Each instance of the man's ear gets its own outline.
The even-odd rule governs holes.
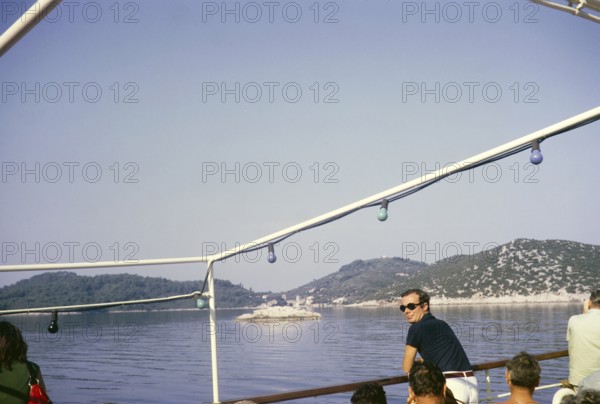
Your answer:
[[[447,386],[448,385],[444,384],[443,389],[443,396],[446,397],[446,394]]]
[[[510,372],[507,370],[506,369],[505,375],[506,383],[509,384],[510,384],[511,380],[510,379]]]

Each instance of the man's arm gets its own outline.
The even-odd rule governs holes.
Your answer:
[[[406,344],[402,367],[405,372],[408,373],[412,367],[416,357],[417,353],[417,348]]]

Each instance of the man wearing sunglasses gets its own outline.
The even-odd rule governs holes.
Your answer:
[[[402,368],[409,374],[418,352],[423,360],[432,362],[441,369],[445,377],[447,386],[451,391],[456,399],[466,404],[478,402],[478,393],[477,380],[473,373],[469,360],[460,342],[450,326],[445,322],[434,317],[430,312],[429,302],[430,298],[427,293],[419,289],[411,289],[403,292],[400,309],[411,326],[408,330]]]

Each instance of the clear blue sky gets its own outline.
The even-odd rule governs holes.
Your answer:
[[[86,2],[62,4],[1,59],[0,158],[2,165],[0,231],[3,264],[162,258],[196,256],[247,242],[399,184],[598,106],[600,87],[593,75],[600,63],[600,25],[527,2],[408,2],[374,1],[314,2],[148,2]],[[376,220],[377,209],[364,210],[340,221],[292,237],[277,247],[278,263],[271,264],[253,254],[215,264],[216,277],[259,290],[284,291],[333,272],[352,260],[394,255],[431,262],[459,253],[471,253],[519,238],[562,239],[600,245],[598,226],[598,123],[543,142],[544,161],[537,169],[528,164],[528,152],[436,185],[392,204],[387,222]],[[127,272],[180,280],[203,280],[206,267],[197,265],[77,271],[89,275]],[[13,8],[26,3],[2,1],[0,24],[3,32],[17,17]],[[12,284],[35,273],[0,273],[0,285]]]

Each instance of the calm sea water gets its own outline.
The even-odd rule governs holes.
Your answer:
[[[50,394],[55,403],[183,404],[212,402],[210,334],[216,332],[218,348],[220,399],[225,400],[401,375],[401,363],[407,326],[398,309],[391,308],[328,308],[316,309],[323,315],[320,321],[260,323],[239,323],[235,317],[250,310],[219,310],[216,330],[210,327],[207,311],[131,312],[94,312],[59,315],[60,333],[50,334],[46,331],[50,315],[27,315],[6,317],[21,328],[28,342],[30,359],[40,364]],[[557,304],[471,305],[433,307],[434,315],[447,321],[454,328],[473,364],[509,358],[522,349],[535,354],[566,349],[566,326],[569,316],[579,313],[581,304]],[[554,383],[568,376],[568,358],[542,362],[542,384]],[[349,403],[350,393],[299,400],[301,404]],[[390,403],[406,403],[406,385],[385,387]],[[492,371],[493,393],[506,392],[502,369]],[[554,389],[536,392],[539,402],[550,402]],[[477,372],[480,389],[485,390],[484,373]]]

